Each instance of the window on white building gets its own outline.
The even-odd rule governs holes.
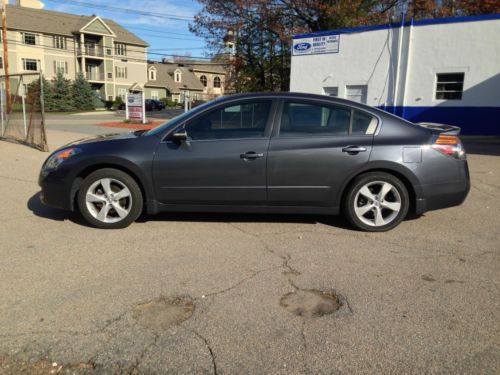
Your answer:
[[[158,91],[151,91],[151,99],[156,100],[160,99],[159,98]]]
[[[126,45],[122,43],[115,43],[115,55],[122,56],[126,56]]]
[[[22,59],[23,69],[27,71],[38,71],[38,68],[39,60],[33,59]]]
[[[325,95],[333,97],[338,97],[338,87],[324,87],[323,90]]]
[[[208,81],[206,76],[204,75],[203,74],[200,78],[200,82],[202,83],[204,87],[207,87]]]
[[[63,36],[54,35],[53,38],[53,47],[59,49],[66,49],[66,38]]]
[[[115,77],[118,78],[126,79],[127,77],[127,67],[122,67],[116,66],[115,69]]]
[[[30,33],[22,33],[23,41],[24,44],[31,45],[36,45],[37,38],[36,34]]]
[[[221,81],[220,77],[216,76],[214,79],[214,88],[220,88],[221,86]]]
[[[150,77],[148,78],[152,81],[155,81],[156,79],[156,70],[154,69],[150,69],[149,73]]]
[[[436,88],[435,99],[440,100],[460,100],[462,99],[464,79],[464,73],[437,73],[436,76]]]
[[[117,92],[119,97],[123,98],[121,99],[126,99],[127,91],[127,90],[122,88],[118,88],[118,91]]]
[[[174,78],[175,82],[179,83],[180,81],[181,83],[182,76],[180,71],[176,71],[174,75]]]
[[[0,57],[0,69],[3,69],[3,57]]]
[[[367,102],[367,85],[348,85],[350,86],[346,86],[346,99],[354,101],[360,103],[366,104]]]
[[[56,75],[60,73],[63,74],[67,74],[68,72],[68,66],[67,62],[63,61],[54,61],[54,72]]]

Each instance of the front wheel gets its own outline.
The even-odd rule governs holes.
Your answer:
[[[143,206],[143,199],[141,191],[136,181],[129,175],[119,170],[107,168],[98,170],[86,177],[81,186],[78,195],[78,205],[81,213],[88,223],[98,228],[105,229],[113,229],[124,228],[128,226],[140,216]]]
[[[409,207],[409,197],[408,192],[404,184],[396,177],[390,174],[381,172],[370,172],[357,177],[353,182],[348,190],[344,204],[345,215],[350,222],[358,229],[375,232],[381,232],[389,230],[397,226],[406,217]]]

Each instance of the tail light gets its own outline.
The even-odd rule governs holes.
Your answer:
[[[452,135],[439,135],[432,146],[434,149],[446,155],[448,155],[460,160],[466,159],[465,151],[461,142],[458,136]]]

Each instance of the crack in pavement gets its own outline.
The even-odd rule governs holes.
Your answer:
[[[233,285],[229,287],[222,290],[217,291],[209,293],[204,295],[206,297],[210,297],[225,293],[230,291],[240,286],[244,283],[254,278],[259,274],[270,270],[276,269],[278,267],[268,267],[270,268],[263,269],[255,272],[251,275],[247,277],[242,279]],[[192,299],[195,300],[195,301],[200,299]]]
[[[288,264],[291,259],[290,254],[282,255],[278,253],[272,249],[270,247],[258,234],[247,231],[239,227],[233,223],[228,222],[227,224],[231,226],[241,232],[249,236],[256,238],[262,246],[265,251],[282,260],[282,264],[280,268],[284,268],[287,270],[283,273],[287,276],[288,283],[296,290],[300,289],[296,285],[291,278],[302,274],[297,270]]]
[[[208,340],[202,335],[198,332],[196,330],[185,327],[179,326],[182,328],[193,334],[203,341],[211,357],[211,360],[213,369],[213,373],[214,375],[218,375],[218,371],[216,359],[216,356]]]

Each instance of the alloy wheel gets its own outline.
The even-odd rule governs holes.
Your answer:
[[[398,215],[401,210],[402,204],[401,196],[395,186],[388,182],[384,181],[372,181],[362,186],[356,194],[354,201],[354,211],[358,219],[367,225],[374,227],[380,227],[391,223]]]
[[[104,223],[116,223],[126,218],[129,214],[132,208],[132,195],[128,187],[122,182],[116,179],[110,178],[104,178],[96,181],[88,188],[85,197],[85,204],[90,214],[97,220]]]

